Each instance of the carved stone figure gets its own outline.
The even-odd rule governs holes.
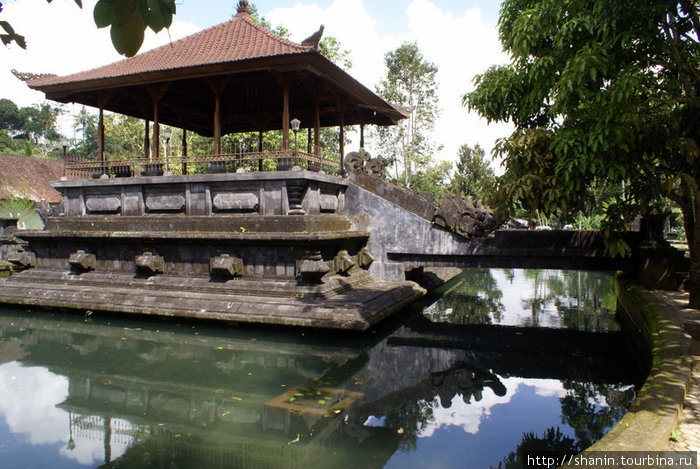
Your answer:
[[[305,46],[312,46],[314,50],[319,50],[319,43],[321,39],[324,29],[324,25],[320,25],[319,30],[314,33],[310,36],[304,40],[300,43]]]

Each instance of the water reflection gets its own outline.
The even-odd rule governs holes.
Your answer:
[[[562,320],[561,325],[573,324],[575,329],[541,329],[498,325],[511,318],[510,305],[524,303],[501,285],[536,285],[541,293],[555,290],[541,285],[564,285],[538,307],[538,320],[573,308],[585,315],[606,315],[582,301],[603,295],[568,293],[566,276],[548,275],[536,277],[522,271],[466,271],[464,281],[432,305],[397,328],[360,336],[193,325],[133,318],[123,319],[0,310],[0,467],[54,467],[264,467],[464,467],[497,467],[521,444],[547,438],[583,447],[600,438],[624,414],[640,378],[618,332],[601,332],[615,329],[599,318],[581,322]],[[488,326],[473,318],[488,318]]]
[[[457,285],[446,295],[427,308],[426,314],[431,320],[456,324],[491,324],[565,328],[599,332],[615,331],[619,329],[615,320],[616,290],[614,276],[606,272],[512,269],[466,269]]]

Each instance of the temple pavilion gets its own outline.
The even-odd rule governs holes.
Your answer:
[[[318,45],[322,29],[300,44],[274,34],[252,18],[248,1],[240,0],[236,15],[228,21],[163,46],[111,64],[66,76],[18,74],[33,89],[44,92],[47,99],[65,103],[78,103],[99,109],[98,152],[96,161],[67,164],[78,176],[98,172],[119,176],[129,176],[161,169],[164,162],[158,144],[162,125],[183,129],[182,170],[186,175],[188,162],[206,162],[212,167],[231,159],[233,155],[222,155],[221,135],[242,132],[259,132],[258,152],[236,155],[237,159],[257,160],[262,171],[262,157],[277,160],[277,169],[285,169],[305,161],[308,169],[322,169],[320,131],[322,127],[339,127],[339,169],[342,173],[344,149],[344,126],[359,125],[361,130],[360,147],[364,147],[364,125],[369,124],[384,126],[393,125],[407,116],[403,111],[386,102],[320,53]],[[104,110],[143,119],[146,131],[145,154],[130,161],[106,161],[104,140]],[[212,155],[194,158],[188,156],[186,139],[188,130],[213,139]],[[290,149],[290,130],[298,131],[300,125],[308,130],[310,144],[305,153]],[[280,151],[262,153],[262,132],[281,129],[282,141]],[[151,122],[153,143],[149,139]]]

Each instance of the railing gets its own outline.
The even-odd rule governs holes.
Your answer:
[[[166,173],[173,174],[194,174],[236,172],[240,170],[247,171],[276,171],[289,170],[296,165],[304,170],[321,171],[331,174],[339,174],[340,168],[338,161],[326,159],[305,152],[289,150],[285,151],[246,152],[232,154],[172,156],[147,159],[143,157],[137,157],[114,159],[107,159],[104,165],[97,161],[70,155],[65,162],[66,176],[71,179],[82,179],[97,178],[103,175],[114,177],[160,176]]]

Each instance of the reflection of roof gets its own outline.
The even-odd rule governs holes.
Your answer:
[[[51,203],[58,203],[61,199],[60,193],[50,186],[49,182],[61,178],[63,171],[63,165],[61,161],[19,156],[0,153],[0,199],[17,198],[29,199],[35,202],[44,201]]]
[[[406,117],[406,113],[385,101],[326,58],[312,45],[298,44],[275,34],[256,22],[245,9],[230,20],[166,45],[108,65],[61,77],[53,75],[37,76],[15,73],[32,88],[44,92],[47,98],[61,102],[74,102],[96,107],[102,102],[106,110],[154,121],[153,102],[157,100],[159,123],[192,130],[204,136],[214,136],[215,93],[220,93],[222,135],[233,132],[275,130],[282,129],[283,89],[288,88],[290,113],[310,127],[316,118],[315,103],[319,106],[320,127],[362,124],[393,125]]]

